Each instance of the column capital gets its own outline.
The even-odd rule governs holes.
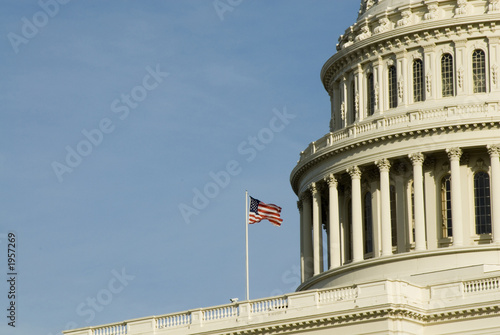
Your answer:
[[[361,177],[361,171],[358,166],[354,166],[347,169],[346,168],[346,172],[350,175],[352,179],[360,179]]]
[[[375,161],[375,165],[379,168],[380,172],[388,172],[390,169],[391,165],[389,160],[384,158],[383,159]]]
[[[332,173],[324,178],[325,182],[327,182],[328,186],[331,187],[337,187],[338,183],[338,182],[334,175]]]
[[[310,199],[310,192],[306,191],[302,192],[299,196],[299,200],[302,202],[307,201],[305,200]]]
[[[310,193],[311,191],[312,196],[316,196],[318,193],[318,185],[314,182],[312,182],[309,187]]]
[[[412,153],[408,155],[408,156],[412,162],[413,165],[422,165],[425,159],[425,157],[422,153],[418,152],[419,153]]]
[[[446,151],[450,160],[450,161],[455,160],[459,160],[462,154],[462,150],[460,148],[456,147],[452,148],[447,148]]]
[[[500,154],[500,145],[498,144],[495,144],[491,145],[487,145],[487,149],[490,156],[494,157],[496,156],[497,158]]]
[[[303,207],[303,203],[302,200],[298,200],[297,203],[297,207],[300,212],[302,212]]]

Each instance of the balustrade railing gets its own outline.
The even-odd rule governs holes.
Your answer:
[[[356,299],[358,294],[356,287],[345,287],[347,288],[332,289],[324,291],[319,291],[319,303],[328,303]]]
[[[497,278],[488,278],[479,280],[464,282],[463,285],[464,293],[474,293],[495,290],[500,290],[500,277],[495,277]]]
[[[183,313],[170,315],[162,317],[157,318],[156,323],[156,327],[159,328],[166,328],[186,325],[191,323],[192,322],[191,317],[191,313],[187,312],[188,313]]]
[[[149,325],[156,329],[164,329],[168,334],[168,328],[181,333],[185,330],[181,327],[190,327],[203,326],[203,323],[209,324],[227,321],[236,322],[240,321],[247,322],[252,319],[252,315],[271,315],[275,312],[286,312],[274,315],[286,315],[286,317],[293,317],[295,311],[301,312],[305,309],[311,308],[315,311],[319,308],[335,308],[337,303],[353,301],[360,298],[364,289],[357,286],[349,286],[347,287],[325,289],[292,293],[287,295],[249,301],[227,305],[213,307],[155,317],[138,321],[134,320],[100,327],[90,327],[83,329],[63,332],[67,335],[73,334],[78,335],[126,335],[133,331],[136,323],[140,323],[143,327]],[[500,291],[500,277],[493,277],[477,280],[455,282],[454,287],[462,287],[463,294],[467,297],[476,294],[486,294]],[[422,290],[443,289],[440,284],[433,287],[415,287],[415,289]],[[457,289],[457,299],[463,297]],[[432,297],[432,294],[422,294],[422,296]],[[402,285],[399,283],[391,283],[387,285]],[[139,334],[144,330],[141,330],[132,334]],[[393,286],[393,290],[400,286]],[[355,304],[350,307],[354,308]]]
[[[454,106],[414,111],[401,114],[376,117],[353,124],[332,133],[329,133],[315,142],[312,142],[300,155],[300,160],[308,157],[318,152],[343,141],[347,140],[378,131],[380,128],[388,130],[390,129],[395,130],[399,128],[408,128],[412,126],[412,123],[418,123],[418,126],[433,122],[437,119],[445,119],[451,117],[463,116],[468,118],[472,117],[476,114],[479,117],[485,117],[489,112],[492,104],[486,103],[481,104],[477,104]]]
[[[127,334],[127,327],[125,323],[121,323],[123,324],[111,325],[93,329],[93,335],[123,335]]]
[[[264,312],[282,310],[288,308],[288,299],[285,295],[284,297],[279,297],[272,299],[267,299],[263,300],[255,301],[251,303],[251,313],[260,313]]]
[[[207,321],[214,320],[218,320],[233,317],[238,316],[238,306],[232,305],[228,306],[224,306],[205,310],[202,312],[203,316],[203,320]]]

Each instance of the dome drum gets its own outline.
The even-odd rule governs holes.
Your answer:
[[[302,290],[394,278],[416,283],[418,277],[437,282],[446,278],[445,270],[436,275],[423,276],[434,268],[448,264],[453,268],[464,268],[463,275],[480,276],[476,269],[490,267],[500,270],[500,207],[492,205],[500,202],[500,76],[500,14],[498,1],[440,1],[364,0],[361,5],[358,21],[340,37],[337,52],[322,66],[321,79],[331,99],[330,132],[310,145],[301,153],[299,162],[291,174],[291,184],[298,196],[301,219],[301,242]],[[474,262],[474,255],[483,258]]]

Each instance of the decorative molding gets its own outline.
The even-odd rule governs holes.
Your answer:
[[[397,85],[398,93],[398,97],[401,99],[403,99],[404,91],[404,82],[403,78],[400,78]]]
[[[428,4],[427,10],[429,11],[425,14],[424,15],[424,20],[434,20],[438,18],[439,17],[438,10],[438,5],[435,3],[430,3],[432,4]]]
[[[419,152],[420,153],[413,153],[408,155],[408,156],[412,162],[413,165],[422,165],[425,159],[425,155]]]
[[[377,34],[390,30],[391,28],[390,24],[391,22],[387,17],[383,17],[379,19],[378,24],[374,29],[374,33]]]
[[[401,19],[397,21],[397,27],[401,27],[406,26],[411,24],[412,20],[412,13],[410,9],[406,9],[408,10],[403,10],[401,13]]]
[[[315,197],[317,195],[318,195],[319,190],[318,185],[314,182],[312,182],[309,186],[309,190],[312,196]]]
[[[488,154],[492,157],[499,157],[500,155],[500,144],[493,144],[491,145],[487,145]]]
[[[361,171],[358,166],[354,166],[347,169],[346,168],[346,172],[350,175],[352,179],[360,179],[361,177]]]
[[[456,16],[460,16],[467,15],[468,9],[468,1],[466,0],[457,0],[457,6],[455,10],[455,12]]]
[[[499,68],[497,64],[494,64],[492,67],[492,80],[494,85],[497,86],[498,82],[498,78]]]
[[[383,159],[375,161],[375,165],[379,168],[380,172],[389,172],[391,165],[389,160],[385,158],[383,158]]]
[[[354,110],[355,112],[355,119],[358,119],[359,111],[359,93],[356,89],[355,98]]]
[[[454,148],[447,148],[446,151],[450,160],[451,161],[455,160],[459,160],[463,153],[461,149],[457,147],[452,147]]]
[[[358,13],[360,16],[362,15],[374,5],[375,5],[376,1],[374,0],[362,0],[360,5],[360,9],[359,9]],[[377,2],[379,1],[381,0],[377,0]]]
[[[361,31],[356,37],[354,40],[356,42],[362,41],[363,40],[371,36],[370,28],[369,28],[368,24],[366,24],[361,27]]]
[[[327,183],[330,188],[332,187],[336,187],[335,188],[338,186],[338,182],[334,175],[332,173],[324,178],[325,182]]]
[[[311,197],[310,192],[303,192],[299,195],[299,199],[302,203],[306,201],[310,200]]]
[[[484,160],[480,158],[476,160],[475,169],[478,170],[482,170],[484,165]]]
[[[458,76],[458,86],[461,88],[463,88],[464,76],[464,72],[463,67],[460,67],[457,72]]]
[[[500,7],[499,0],[489,0],[488,9],[488,13],[491,13],[500,11]]]

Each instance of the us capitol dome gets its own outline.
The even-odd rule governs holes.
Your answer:
[[[66,335],[179,334],[402,334],[500,334],[500,0],[362,0],[357,21],[338,38],[337,51],[324,65],[320,77],[331,102],[329,132],[311,143],[304,150],[290,176],[291,185],[299,200],[301,284],[295,292],[281,296],[248,301],[67,331]]]

